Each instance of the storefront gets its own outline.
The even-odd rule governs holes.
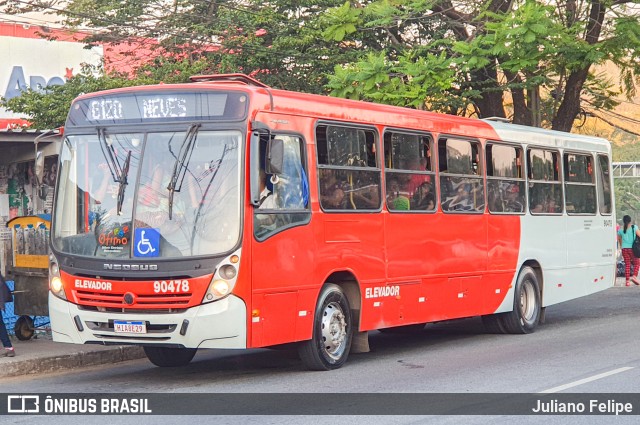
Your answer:
[[[13,262],[13,254],[15,249],[25,250],[25,247],[14,246],[12,242],[12,228],[7,226],[7,222],[18,217],[40,215],[45,216],[52,213],[54,187],[57,171],[57,163],[61,137],[59,131],[42,131],[17,129],[0,131],[0,272],[10,280],[9,286],[14,290],[15,278],[9,271]],[[24,281],[21,289],[33,290],[29,293],[22,292],[14,297],[18,301],[33,300],[33,308],[23,306],[15,311],[21,314],[36,316],[46,314],[46,309],[42,309],[43,298],[41,294],[35,299],[35,287],[30,289],[31,281]],[[4,315],[7,326],[11,333],[18,318],[13,312],[17,303],[7,304],[7,310]],[[36,150],[36,140],[38,149],[44,157],[44,170],[42,181],[38,181],[35,174]],[[42,292],[42,278],[38,281],[33,280],[33,285],[38,285],[38,292]],[[36,232],[31,232],[29,238],[38,237]],[[36,319],[36,325],[40,321],[47,319]]]

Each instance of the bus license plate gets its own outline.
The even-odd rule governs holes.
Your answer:
[[[120,321],[114,320],[114,329],[116,333],[124,333],[145,334],[146,332],[146,323],[142,321]]]

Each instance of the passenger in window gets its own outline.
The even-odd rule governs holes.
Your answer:
[[[370,175],[364,175],[357,184],[357,186],[351,193],[357,209],[375,209],[379,207],[380,203],[380,194],[379,196],[380,189],[376,178]]]
[[[506,212],[523,212],[524,208],[520,194],[520,187],[516,184],[512,184],[507,188],[506,195],[506,204],[504,210]]]
[[[450,197],[443,202],[442,206],[443,210],[452,211],[466,211],[473,210],[469,193],[469,189],[464,181],[459,182],[455,188],[454,196]]]
[[[499,187],[495,186],[491,187],[490,185],[488,192],[488,198],[489,210],[492,212],[503,212],[504,206],[503,208],[503,203],[501,198],[500,191],[501,191]]]
[[[332,209],[344,209],[346,200],[345,193],[342,182],[337,179],[335,174],[335,170],[329,169],[320,169],[320,201],[323,208]]]
[[[554,198],[550,198],[548,201],[547,206],[547,212],[550,213],[558,213],[560,212],[560,208],[557,204],[555,199]]]
[[[418,187],[414,193],[412,201],[412,209],[417,210],[435,210],[435,196],[432,190],[432,187],[430,183],[425,181]]]
[[[430,176],[426,176],[422,174],[411,174],[408,182],[406,188],[409,194],[411,195],[415,194],[417,188],[421,186],[425,181],[428,182],[430,181]],[[422,157],[420,161],[416,158],[413,158],[408,162],[407,169],[415,171],[426,171],[426,159]]]
[[[387,192],[387,205],[390,210],[410,210],[410,201],[408,197],[401,193],[400,189],[400,185],[397,178],[394,177],[388,181]]]
[[[532,208],[531,209],[531,213],[536,214],[540,214],[544,212],[544,207],[542,203],[536,203],[534,207]]]
[[[630,286],[630,280],[636,285],[640,285],[640,280],[638,280],[638,274],[640,266],[640,259],[636,258],[633,252],[632,246],[635,238],[640,236],[640,229],[635,224],[631,224],[631,218],[628,214],[623,217],[623,227],[618,231],[617,235],[618,243],[621,248],[625,266],[625,272],[626,286]],[[630,272],[631,265],[633,265],[634,271],[632,277]]]

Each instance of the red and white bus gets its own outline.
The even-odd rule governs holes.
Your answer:
[[[248,77],[236,74],[192,77],[192,83],[126,88],[84,95],[74,100],[65,126],[51,235],[50,312],[54,340],[67,343],[132,344],[143,346],[149,360],[160,367],[189,364],[198,348],[253,348],[297,342],[302,360],[311,369],[324,370],[342,367],[350,352],[368,350],[368,331],[398,327],[417,328],[431,322],[481,315],[490,332],[532,333],[543,319],[545,307],[610,288],[615,280],[615,244],[610,143],[602,139],[509,124],[272,89]]]

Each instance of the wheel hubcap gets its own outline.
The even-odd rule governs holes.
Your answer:
[[[520,309],[522,318],[527,322],[531,322],[534,318],[535,313],[536,299],[533,285],[528,281],[522,283],[523,284],[520,296]]]
[[[347,331],[347,325],[343,311],[339,304],[332,302],[325,307],[322,317],[322,341],[325,352],[334,359],[339,359],[344,354]]]

